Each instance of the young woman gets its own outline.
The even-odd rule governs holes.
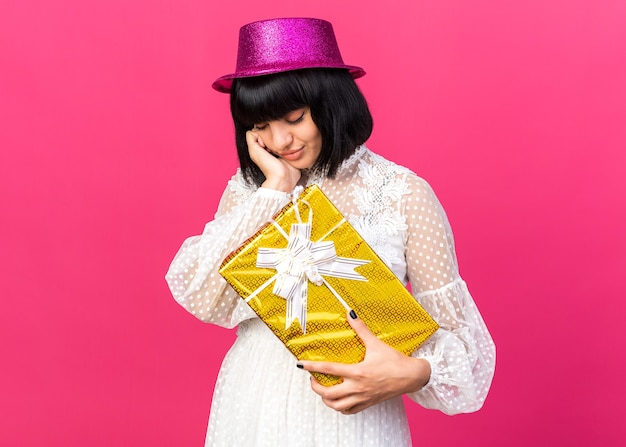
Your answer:
[[[213,85],[216,90],[230,94],[240,168],[226,186],[214,220],[207,224],[202,235],[187,238],[174,260],[166,277],[172,292],[179,303],[201,320],[230,328],[238,326],[237,340],[225,358],[215,387],[206,442],[206,446],[287,446],[411,446],[410,435],[401,396],[405,394],[423,406],[451,414],[475,411],[483,405],[495,367],[495,347],[463,279],[459,276],[452,235],[445,213],[429,185],[409,170],[374,154],[364,144],[372,132],[372,119],[365,100],[353,79],[365,74],[361,68],[343,64],[330,22],[314,19],[275,19],[248,24],[241,29],[236,73],[219,78]],[[296,361],[292,355],[217,272],[222,260],[290,201],[290,193],[297,186],[317,184],[389,267],[404,283],[410,283],[413,296],[440,325],[440,329],[409,358],[378,340],[353,311],[347,319],[366,345],[366,357],[360,364]],[[343,376],[343,383],[330,387],[321,386],[306,370]]]

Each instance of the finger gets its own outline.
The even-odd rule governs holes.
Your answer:
[[[321,384],[315,377],[311,376],[311,387],[313,391],[320,395],[324,404],[331,408],[341,412],[348,411],[355,407],[361,406],[362,404],[358,398],[354,393],[350,393],[343,389],[341,384],[328,387]]]
[[[332,386],[330,387],[325,386],[320,383],[315,377],[311,375],[310,378],[311,389],[317,394],[321,396],[323,398],[328,398],[326,397],[328,394],[329,390],[333,388]]]
[[[251,131],[246,132],[246,141],[248,148],[249,152],[253,153],[252,152],[259,149],[257,148],[260,147],[260,146],[258,142],[258,135]]]
[[[381,342],[371,331],[367,326],[364,321],[359,318],[354,310],[349,311],[347,317],[348,322],[363,342],[367,350],[368,345],[374,343]]]
[[[297,365],[302,365],[302,369],[307,371],[328,374],[336,376],[343,377],[350,375],[350,371],[355,367],[355,364],[348,364],[332,362],[314,361],[299,361]]]
[[[325,386],[318,381],[314,376],[311,376],[311,387],[314,392],[322,397],[325,402],[333,402],[344,398],[352,394],[343,383],[338,384],[330,386]]]
[[[258,147],[262,148],[267,150],[264,142],[260,136],[260,135],[255,132],[251,130],[246,132],[246,141],[249,148]]]
[[[339,411],[343,414],[346,415],[352,415],[356,414],[373,405],[373,404],[369,403],[365,403],[363,404],[359,404],[346,409]]]
[[[255,142],[258,140],[258,134],[250,130],[246,132],[246,140],[248,144]]]

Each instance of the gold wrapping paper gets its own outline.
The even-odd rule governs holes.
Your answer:
[[[349,363],[357,363],[364,359],[365,347],[346,319],[346,308],[330,289],[334,289],[349,308],[353,309],[379,339],[408,356],[438,329],[438,325],[417,302],[400,281],[375,253],[315,184],[305,189],[298,197],[296,207],[292,201],[273,217],[274,223],[268,223],[225,259],[220,268],[220,273],[294,355],[297,359]],[[368,261],[354,269],[364,280],[344,279],[322,274],[326,283],[317,285],[305,278],[308,295],[306,306],[306,332],[302,327],[302,322],[297,319],[286,329],[287,299],[272,293],[277,272],[274,268],[257,268],[258,248],[284,249],[289,245],[286,236],[290,234],[292,224],[298,224],[298,217],[305,223],[311,218],[310,241],[332,241],[338,257]],[[330,386],[342,382],[341,378],[324,374],[312,373],[322,385]]]

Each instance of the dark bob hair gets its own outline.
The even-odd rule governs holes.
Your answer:
[[[250,158],[246,140],[246,132],[256,124],[283,118],[288,113],[301,107],[309,107],[312,119],[320,131],[322,142],[321,153],[313,168],[321,171],[328,177],[334,177],[342,162],[354,153],[356,149],[368,139],[372,131],[373,121],[365,99],[358,87],[347,70],[337,69],[313,68],[255,77],[235,79],[231,92],[230,105],[235,127],[236,143],[242,173],[247,182],[260,186],[266,178]]]

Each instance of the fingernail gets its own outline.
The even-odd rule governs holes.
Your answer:
[[[303,365],[302,363],[298,363],[296,364],[297,368],[302,369],[303,369]]]
[[[354,310],[350,310],[349,314],[352,319],[356,319],[358,318],[356,312]]]

